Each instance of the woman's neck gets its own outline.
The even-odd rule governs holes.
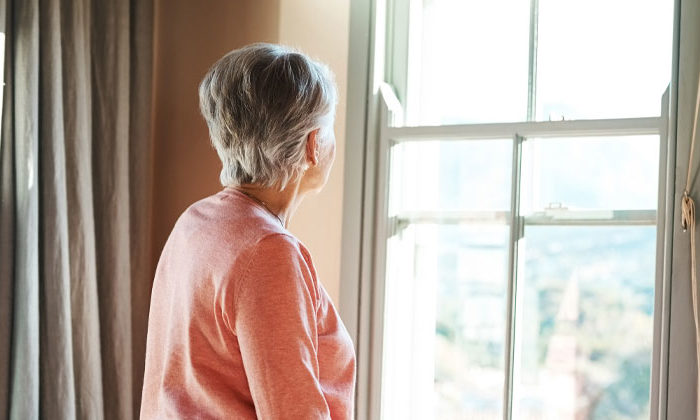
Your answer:
[[[246,184],[233,187],[258,200],[281,221],[286,229],[292,216],[301,202],[305,194],[300,189],[300,182],[288,184],[281,192],[277,186],[269,187],[262,187],[258,185],[250,184]]]

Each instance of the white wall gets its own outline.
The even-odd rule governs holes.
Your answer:
[[[320,280],[335,303],[339,303],[340,260],[341,242],[344,159],[345,151],[345,128],[349,11],[349,0],[280,0],[279,25],[279,43],[296,47],[312,57],[328,64],[335,74],[338,88],[339,98],[336,114],[335,130],[337,145],[337,156],[327,185],[319,195],[307,197],[291,220],[290,229],[310,250]]]

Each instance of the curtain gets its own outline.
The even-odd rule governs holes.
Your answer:
[[[0,146],[0,337],[0,416],[23,420],[40,418],[129,419],[138,417],[151,283],[150,263],[151,111],[153,5],[151,0],[7,0],[1,15],[6,35],[5,79]]]

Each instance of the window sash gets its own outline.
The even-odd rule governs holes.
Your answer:
[[[662,258],[665,232],[666,160],[668,113],[668,89],[662,99],[662,115],[658,117],[594,120],[552,121],[530,121],[526,122],[402,127],[403,109],[392,87],[384,82],[379,89],[379,125],[376,190],[373,278],[373,333],[371,343],[373,388],[379,404],[381,400],[383,341],[387,240],[410,223],[474,223],[482,221],[510,225],[506,322],[503,411],[505,420],[512,419],[513,383],[513,364],[514,352],[518,243],[526,225],[657,225],[657,261],[655,285],[654,321],[650,400],[653,417],[656,398],[664,400],[667,379],[661,372],[666,362],[661,359],[668,357],[661,348],[667,340],[668,329],[664,326],[668,325]],[[587,211],[544,211],[525,217],[520,216],[520,199],[522,144],[526,138],[561,137],[627,136],[632,135],[660,135],[659,171],[659,205],[657,210]],[[513,138],[511,181],[511,211],[493,212],[414,212],[388,217],[388,188],[391,147],[401,142],[438,140],[447,141]],[[382,408],[375,406],[377,416]]]
[[[380,37],[383,48],[375,59],[381,57],[381,70],[375,74],[395,88],[396,95],[405,108],[414,106],[408,100],[409,89],[415,89],[417,81],[411,79],[406,69],[416,65],[421,59],[420,54],[411,53],[410,48],[412,43],[419,42],[418,35],[411,32],[411,27],[421,27],[420,12],[422,0],[372,0],[382,11],[374,17],[384,22],[374,22],[378,25],[375,30],[383,32]],[[530,0],[528,43],[527,90],[526,121],[536,121],[537,89],[538,69],[540,0]],[[647,119],[645,118],[630,118],[630,120]]]

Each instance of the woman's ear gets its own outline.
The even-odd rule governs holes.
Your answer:
[[[311,166],[315,166],[318,164],[319,154],[318,134],[320,129],[317,128],[309,133],[307,137],[306,148],[306,156],[307,162],[309,162]]]

